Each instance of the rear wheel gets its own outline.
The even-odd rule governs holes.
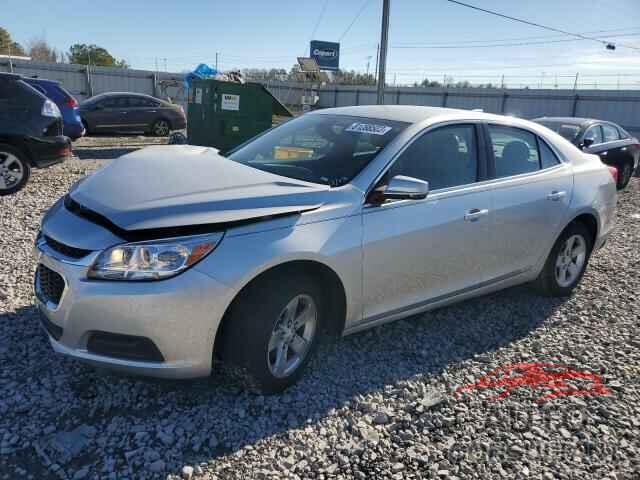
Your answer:
[[[151,132],[155,136],[161,137],[169,135],[170,131],[170,126],[169,122],[165,119],[156,120],[152,126]]]
[[[30,176],[30,165],[25,155],[19,150],[9,145],[0,144],[0,195],[7,195],[15,192],[24,187]]]
[[[557,297],[568,296],[580,281],[585,271],[593,247],[590,233],[582,223],[573,223],[564,230],[555,243],[546,261],[543,269],[535,282],[537,289],[544,295]]]
[[[222,328],[222,359],[232,365],[232,372],[237,374],[248,388],[267,394],[280,392],[293,384],[300,378],[317,344],[323,318],[323,298],[321,289],[309,276],[302,273],[289,272],[259,279],[235,300]]]
[[[624,164],[619,168],[619,173],[618,177],[617,188],[619,190],[625,189],[630,181],[633,174],[633,165],[629,162],[628,162]]]

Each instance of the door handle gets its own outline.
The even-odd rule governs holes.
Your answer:
[[[553,201],[557,201],[561,199],[566,196],[566,192],[564,191],[552,191],[552,192],[548,194],[546,198],[549,200]]]
[[[469,210],[465,212],[464,219],[466,221],[474,222],[478,220],[480,218],[488,215],[489,211],[488,209],[479,209],[475,208]]]

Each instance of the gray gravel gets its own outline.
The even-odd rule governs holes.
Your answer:
[[[54,354],[40,328],[31,300],[33,265],[31,249],[41,215],[76,179],[100,165],[99,161],[75,160],[35,173],[27,188],[13,196],[0,199],[0,479],[291,478],[437,478],[441,479],[494,478],[640,478],[640,307],[636,299],[640,286],[638,245],[640,238],[640,179],[633,179],[629,189],[620,196],[618,228],[607,246],[595,255],[578,291],[567,300],[541,298],[523,286],[339,340],[325,340],[301,383],[280,396],[266,397],[247,394],[217,370],[210,379],[185,382],[140,379],[99,371]],[[610,395],[563,397],[540,403],[541,390],[516,389],[503,401],[486,400],[501,390],[455,393],[456,389],[506,363],[550,361],[601,374]]]

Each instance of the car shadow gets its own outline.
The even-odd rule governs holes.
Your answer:
[[[146,459],[128,458],[129,453],[144,444],[166,461],[166,470],[174,472],[185,464],[199,464],[233,452],[264,439],[315,423],[336,409],[355,404],[365,395],[387,392],[400,382],[416,380],[449,394],[452,386],[431,383],[437,375],[467,359],[482,361],[484,355],[525,337],[542,325],[565,300],[540,297],[526,287],[517,287],[409,318],[340,339],[324,339],[301,381],[283,394],[265,397],[248,393],[218,366],[210,378],[187,381],[168,381],[127,376],[93,368],[54,354],[39,324],[37,311],[32,305],[0,315],[0,395],[6,398],[21,397],[21,401],[0,403],[0,431],[7,428],[29,431],[29,425],[38,424],[44,433],[35,436],[30,446],[5,455],[3,462],[21,462],[31,473],[46,472],[46,462],[38,452],[47,449],[52,436],[85,425],[93,426],[99,432],[91,443],[60,466],[68,475],[88,464],[93,472],[99,472],[109,458],[126,459],[127,468],[142,468]],[[109,455],[103,447],[109,444]]]

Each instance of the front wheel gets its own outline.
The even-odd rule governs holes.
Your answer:
[[[30,166],[24,154],[17,149],[9,145],[0,144],[0,195],[6,195],[14,193],[24,187],[28,180],[30,175]]]
[[[537,289],[546,296],[561,297],[570,295],[573,290],[579,283],[585,271],[593,247],[591,237],[586,227],[580,223],[575,223],[568,226],[557,239],[545,263],[544,267],[535,282]]]
[[[292,385],[300,378],[317,344],[324,315],[322,290],[312,278],[303,273],[285,272],[260,279],[248,287],[234,302],[222,327],[222,359],[230,364],[249,388],[267,394],[280,392]]]

